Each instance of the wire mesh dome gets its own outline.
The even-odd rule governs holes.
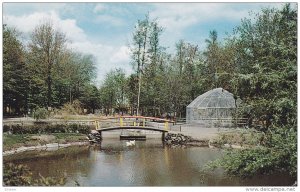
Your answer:
[[[235,100],[232,93],[227,91],[222,88],[216,88],[205,93],[199,96],[187,106],[186,113],[187,114],[186,118],[188,123],[194,123],[207,125],[212,126],[218,124],[222,124],[224,127],[224,122],[231,124],[232,118],[236,108]]]

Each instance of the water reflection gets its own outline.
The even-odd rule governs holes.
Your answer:
[[[74,186],[76,181],[82,186],[241,186],[254,185],[258,186],[269,185],[289,185],[294,182],[287,176],[282,174],[265,176],[257,176],[250,179],[230,178],[224,174],[222,170],[220,169],[208,173],[202,171],[203,167],[208,161],[216,159],[222,155],[222,151],[217,149],[203,148],[172,148],[164,147],[160,140],[152,139],[145,141],[136,141],[136,146],[132,147],[127,147],[125,141],[121,141],[112,139],[106,139],[100,145],[71,147],[53,152],[28,152],[12,156],[4,157],[4,161],[11,161],[15,163],[20,163],[28,165],[36,177],[40,174],[44,176],[59,177],[64,176],[68,177],[66,186]]]

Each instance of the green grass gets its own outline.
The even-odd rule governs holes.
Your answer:
[[[34,139],[30,138],[33,136],[38,136],[38,134],[16,134],[12,135],[4,134],[3,137],[3,149],[4,151],[14,149],[23,146],[30,146],[43,145],[47,143],[47,142]],[[75,133],[55,133],[51,134],[48,135],[56,136],[54,140],[48,141],[51,143],[61,143],[78,142],[87,141],[86,136],[85,134]]]
[[[12,148],[16,148],[21,146],[29,140],[23,135],[10,135],[4,134],[3,137],[3,147],[4,151],[7,150],[11,149]]]
[[[264,133],[255,131],[253,130],[239,130],[239,131],[223,133],[219,134],[219,137],[213,141],[213,143],[219,145],[228,144],[232,144],[244,146],[260,146],[263,142],[265,138]]]
[[[83,141],[87,141],[86,136],[85,134],[75,133],[55,133],[51,134],[54,135],[56,137],[57,141],[61,141],[60,143],[74,142]]]

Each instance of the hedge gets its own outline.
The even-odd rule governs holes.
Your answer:
[[[3,131],[5,132],[9,132],[9,131],[13,134],[40,134],[59,133],[77,133],[88,134],[92,128],[93,127],[88,125],[68,124],[70,125],[64,124],[57,124],[53,125],[49,124],[41,124],[37,125],[14,125],[8,126],[10,125],[4,125],[3,127]]]

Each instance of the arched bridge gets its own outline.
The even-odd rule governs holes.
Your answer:
[[[171,127],[174,123],[174,121],[169,120],[165,119],[152,117],[136,116],[121,116],[117,117],[113,117],[104,119],[100,119],[96,121],[95,122],[96,130],[102,137],[102,132],[106,131],[119,130],[129,129],[142,130],[157,131],[162,133],[162,139],[164,139],[165,133],[169,131]]]
[[[119,126],[115,127],[111,127],[107,128],[97,129],[98,133],[100,130],[101,132],[106,131],[116,130],[125,129],[135,129],[144,130],[155,131],[164,132],[168,132],[169,130],[160,129],[160,128],[151,127],[135,126]]]

